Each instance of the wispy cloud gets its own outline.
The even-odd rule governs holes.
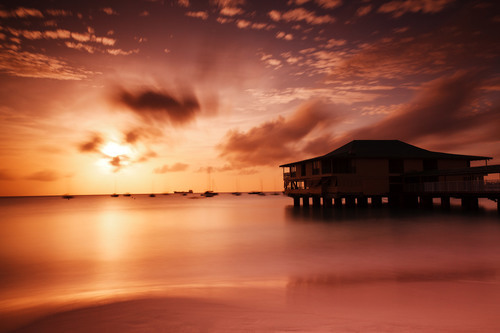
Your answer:
[[[445,142],[450,147],[483,142],[500,142],[500,134],[496,125],[500,123],[500,106],[497,102],[486,109],[478,112],[472,108],[483,84],[483,79],[481,73],[460,73],[450,76],[445,76],[425,84],[413,101],[406,105],[397,107],[389,116],[376,123],[353,130],[336,140],[344,142],[354,139],[398,139],[412,141],[424,141],[435,142],[443,146]]]
[[[166,164],[158,168],[156,168],[154,169],[154,173],[158,174],[162,174],[175,172],[179,172],[184,171],[188,169],[189,165],[184,163],[176,163],[172,165],[166,165]]]
[[[0,169],[0,181],[10,181],[18,179],[14,176],[14,175],[11,170],[7,169]]]
[[[332,16],[328,15],[317,15],[313,12],[307,10],[303,8],[296,8],[288,11],[282,12],[275,10],[270,11],[268,14],[271,19],[275,21],[296,22],[304,21],[310,24],[315,25],[330,23],[336,22]]]
[[[185,15],[191,17],[195,18],[199,18],[203,20],[207,20],[208,18],[208,12],[204,11],[189,11],[188,13],[187,11]]]
[[[47,170],[42,170],[31,174],[25,177],[25,179],[30,180],[41,181],[46,182],[50,182],[59,180],[59,179],[63,177],[57,172],[53,170],[45,169]]]
[[[312,102],[304,105],[300,108],[288,119],[281,117],[271,121],[266,122],[247,131],[243,132],[236,130],[230,130],[218,147],[220,151],[220,157],[226,160],[234,168],[246,168],[250,166],[263,165],[273,165],[284,159],[288,159],[292,158],[301,152],[301,145],[308,141],[306,138],[313,130],[319,130],[323,129],[334,122],[341,120],[337,114],[331,112],[327,112],[322,104],[317,102]]]
[[[62,80],[82,80],[99,73],[94,72],[70,66],[68,63],[62,60],[38,53],[33,53],[25,51],[20,52],[13,50],[0,49],[0,71],[8,74],[9,75],[21,77],[44,78]]]
[[[384,4],[379,7],[378,12],[387,13],[391,13],[393,17],[399,17],[409,12],[436,13],[442,11],[446,6],[455,0],[398,0],[396,1],[391,1]]]

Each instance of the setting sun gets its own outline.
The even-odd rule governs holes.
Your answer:
[[[105,155],[109,157],[126,156],[131,157],[132,151],[128,146],[118,144],[118,143],[111,141],[107,143],[101,148],[101,152]]]

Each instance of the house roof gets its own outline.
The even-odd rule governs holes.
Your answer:
[[[307,161],[319,160],[327,158],[387,158],[426,159],[453,159],[476,160],[484,160],[491,159],[491,157],[453,154],[429,151],[398,140],[354,140],[339,148],[327,154],[309,159],[280,165],[280,167],[284,167]]]

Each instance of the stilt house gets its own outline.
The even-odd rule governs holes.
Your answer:
[[[381,202],[381,198],[385,197],[394,202],[405,200],[414,201],[421,197],[450,197],[459,196],[466,192],[471,194],[474,186],[485,185],[484,178],[487,174],[500,172],[500,165],[487,166],[487,162],[492,157],[452,154],[426,150],[398,140],[355,140],[325,155],[305,160],[280,165],[283,169],[284,188],[285,194],[294,198],[296,205],[302,197],[305,205],[312,196],[314,203],[318,203],[322,197],[324,204],[330,204],[333,199],[343,200],[347,203],[365,203],[370,197],[372,202]],[[498,200],[498,182],[488,194],[493,200]],[[484,161],[484,166],[471,167],[471,161]],[[456,186],[456,191],[451,191],[451,185]]]

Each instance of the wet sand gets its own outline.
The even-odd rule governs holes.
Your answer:
[[[97,304],[67,309],[51,309],[56,312],[45,315],[17,328],[14,332],[288,332],[403,332],[498,332],[500,328],[498,317],[500,310],[500,286],[478,281],[419,282],[399,283],[389,282],[355,285],[304,284],[289,286],[284,290],[277,288],[210,288],[197,290],[199,296],[183,297],[152,297],[111,302],[102,301]]]

